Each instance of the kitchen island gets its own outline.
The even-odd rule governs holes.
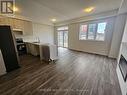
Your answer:
[[[58,51],[57,46],[52,44],[46,43],[32,42],[25,42],[27,50],[28,55],[29,54],[32,54],[34,56],[40,56],[40,60],[44,60],[49,61],[50,60],[54,60],[58,59]]]

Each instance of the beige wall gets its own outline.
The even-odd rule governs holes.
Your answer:
[[[47,25],[35,23],[33,23],[33,35],[39,37],[40,41],[43,43],[54,43],[54,26]]]

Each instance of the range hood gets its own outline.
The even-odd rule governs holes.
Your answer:
[[[15,28],[14,27],[13,31],[23,31],[21,29]]]
[[[15,28],[14,30],[13,28],[13,33],[14,33],[16,37],[21,36],[23,35],[23,31],[20,29]]]

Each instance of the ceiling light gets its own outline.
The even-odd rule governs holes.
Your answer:
[[[91,12],[96,8],[92,7],[87,7],[89,8],[84,9],[84,12],[88,12],[87,13]]]
[[[51,19],[52,22],[56,22],[56,19]]]
[[[18,8],[14,6],[13,9],[14,12],[17,12],[18,10]]]

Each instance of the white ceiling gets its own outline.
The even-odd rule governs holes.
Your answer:
[[[47,24],[51,24],[52,23],[49,19],[56,18],[58,22],[71,19],[88,15],[98,13],[112,10],[117,9],[119,8],[122,0],[16,0],[16,6],[20,9],[18,10],[20,11],[15,14],[20,15],[29,18],[35,22]],[[91,13],[85,13],[84,14],[83,9],[89,7],[91,6],[95,7],[95,10]]]

